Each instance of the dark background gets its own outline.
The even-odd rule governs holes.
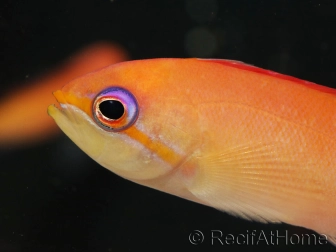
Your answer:
[[[26,76],[32,79],[52,69],[79,48],[99,40],[118,42],[128,50],[132,59],[167,57],[199,57],[235,59],[335,88],[336,78],[336,35],[336,1],[218,0],[122,0],[44,1],[2,0],[0,6],[1,93],[0,98],[9,90],[18,89],[25,84]],[[210,233],[212,229],[220,230],[225,234],[245,234],[252,231],[269,233],[279,231],[282,235],[287,229],[290,234],[312,233],[312,231],[283,224],[279,225],[261,224],[233,217],[219,211],[140,186],[124,180],[101,167],[90,159],[64,135],[57,139],[34,147],[16,150],[9,149],[0,151],[0,252],[37,251],[172,251],[258,251],[265,249],[279,251],[332,251],[336,248],[329,245],[312,246],[286,245],[283,241],[279,246],[263,245],[245,246],[231,245],[221,246],[218,241],[211,247]],[[188,236],[195,229],[201,230],[205,236],[204,242],[197,246],[190,244]]]

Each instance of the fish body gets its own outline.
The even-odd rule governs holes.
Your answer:
[[[336,235],[336,130],[336,90],[234,61],[190,59],[153,59],[126,62],[110,66],[72,81],[54,94],[61,105],[61,110],[51,105],[48,112],[64,132],[85,152],[101,165],[128,180],[248,219],[266,222],[283,222],[312,229],[329,236],[327,240],[332,241]],[[117,103],[123,104],[124,114],[117,109]]]

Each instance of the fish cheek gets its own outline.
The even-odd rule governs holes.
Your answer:
[[[85,113],[74,106],[68,105],[65,111],[65,116],[62,117],[61,124],[67,125],[64,127],[60,126],[65,133],[87,154],[98,163],[116,174],[131,180],[136,179],[150,179],[165,173],[171,168],[166,164],[156,157],[154,153],[147,149],[140,143],[123,132],[109,132],[102,129]]]
[[[107,132],[103,132],[103,134],[98,136],[96,142],[99,142],[101,151],[97,156],[90,155],[91,150],[85,152],[101,165],[116,174],[130,180],[139,180],[155,178],[167,172],[171,168],[159,159],[155,154],[133,139],[121,132],[115,133]],[[96,131],[101,132],[100,127]]]

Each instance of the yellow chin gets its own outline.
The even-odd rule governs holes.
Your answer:
[[[106,132],[95,124],[95,122],[84,112],[73,105],[61,103],[61,110],[52,105],[48,106],[48,113],[62,130],[73,142],[98,163],[115,173],[130,180],[135,180],[152,179],[165,174],[172,169],[170,165],[163,161],[149,150],[142,145],[125,134],[121,133]]]
[[[48,106],[48,114],[54,119],[57,124],[66,135],[73,141],[85,152],[94,159],[98,157],[103,150],[103,144],[99,144],[96,140],[100,138],[94,137],[95,133],[93,131],[92,127],[87,127],[87,124],[91,121],[84,117],[84,113],[75,107],[70,105],[65,105],[61,103],[61,109],[59,109],[53,105]],[[89,146],[85,147],[85,144],[89,144]]]

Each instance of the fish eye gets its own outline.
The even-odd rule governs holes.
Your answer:
[[[117,100],[112,99],[110,100],[106,100],[102,101],[99,105],[99,109],[102,115],[111,120],[117,120],[121,118],[124,115],[125,111],[124,106],[121,102]]]
[[[115,132],[120,131],[126,129],[136,122],[138,115],[138,105],[135,97],[127,90],[120,87],[109,87],[98,94],[94,100],[93,105],[93,117],[95,121],[99,126],[105,130]]]

